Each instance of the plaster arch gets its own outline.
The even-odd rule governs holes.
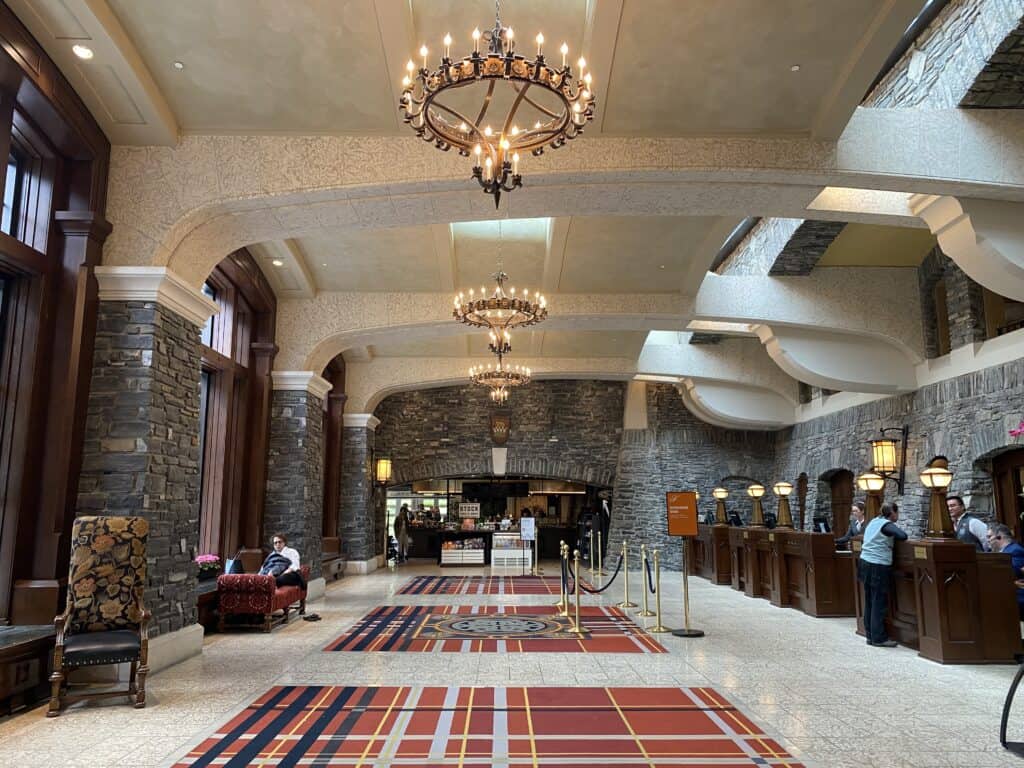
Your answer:
[[[469,182],[465,167],[416,139],[386,137],[186,135],[175,147],[113,147],[107,213],[114,229],[104,248],[105,265],[133,265],[168,266],[197,289],[223,255],[255,242],[286,238],[330,226],[371,227],[494,217],[490,199]],[[910,123],[896,110],[858,109],[837,143],[795,138],[672,138],[592,138],[575,141],[570,150],[531,159],[525,188],[509,196],[505,214],[519,217],[611,213],[806,217],[808,206],[827,185],[1024,201],[1024,170],[1017,161],[1024,141],[1011,115],[961,114],[962,110],[918,110]],[[871,212],[816,210],[815,217],[914,224],[906,199],[898,196],[891,209]],[[949,163],[937,171],[929,153],[919,151],[932,142],[937,124],[960,140],[947,154]]]

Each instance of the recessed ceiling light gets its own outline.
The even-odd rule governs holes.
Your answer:
[[[322,262],[322,266],[327,267],[328,265],[328,263],[324,262],[323,264]]]
[[[174,61],[173,63],[173,67],[177,70],[183,70],[185,66],[183,62],[179,61]]]
[[[278,259],[274,259],[273,258],[272,263],[275,267],[281,267],[285,264],[282,260]]]
[[[86,60],[92,59],[95,53],[87,46],[76,44],[71,48],[74,54],[81,59]]]
[[[795,64],[790,67],[790,71],[792,72],[796,72],[800,71],[801,67],[799,64]]]

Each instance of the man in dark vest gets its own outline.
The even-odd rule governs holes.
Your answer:
[[[978,552],[986,550],[987,534],[987,527],[985,523],[973,515],[967,512],[962,498],[958,496],[947,496],[947,505],[957,539],[966,543],[972,544]]]

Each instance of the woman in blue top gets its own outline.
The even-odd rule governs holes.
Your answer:
[[[896,503],[886,503],[881,506],[880,516],[870,521],[864,531],[863,544],[860,556],[858,577],[864,586],[864,626],[868,645],[884,647],[895,647],[898,643],[888,638],[885,625],[892,574],[892,554],[894,541],[907,539],[908,535],[894,524],[898,518],[898,507]]]

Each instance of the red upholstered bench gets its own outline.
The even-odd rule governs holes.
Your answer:
[[[282,611],[281,622],[287,623],[290,609],[298,602],[298,614],[305,614],[306,590],[296,586],[277,587],[273,576],[253,574],[226,574],[218,577],[219,631],[225,630],[227,616],[256,615],[263,617],[259,623],[239,624],[232,621],[231,626],[261,627],[266,633],[272,630],[276,612]],[[306,564],[300,568],[304,581],[308,584],[310,571]]]

